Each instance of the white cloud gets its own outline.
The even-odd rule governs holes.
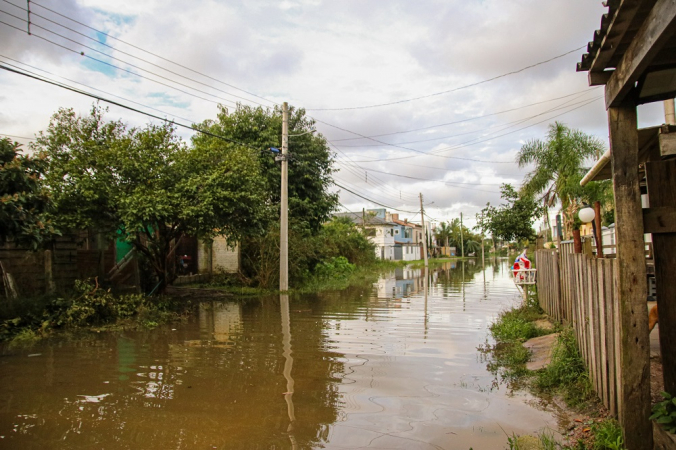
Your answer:
[[[605,10],[600,2],[538,2],[534,0],[463,2],[457,0],[424,2],[347,0],[343,1],[297,0],[223,3],[210,0],[166,1],[43,0],[44,5],[66,16],[105,31],[117,38],[186,66],[181,67],[108,37],[105,42],[118,50],[96,47],[122,60],[194,88],[179,86],[161,78],[157,81],[173,85],[174,89],[108,67],[15,29],[0,24],[1,54],[56,74],[104,91],[162,110],[155,115],[199,121],[216,116],[215,96],[230,100],[228,106],[245,99],[267,105],[271,103],[241,91],[251,92],[276,102],[287,101],[304,108],[336,108],[393,102],[461,87],[519,69],[584,45],[592,36]],[[583,50],[501,79],[449,93],[378,108],[337,111],[308,111],[316,119],[365,135],[391,133],[456,122],[446,126],[378,137],[381,141],[447,156],[417,153],[363,139],[337,141],[358,136],[318,122],[317,130],[339,146],[338,160],[381,160],[339,166],[336,181],[382,203],[407,210],[418,210],[417,196],[420,192],[432,203],[430,214],[443,220],[457,216],[461,210],[470,218],[488,202],[499,203],[499,183],[519,184],[527,171],[512,163],[522,143],[544,136],[548,124],[556,119],[606,140],[607,122],[603,102],[581,103],[603,94],[601,89],[525,108],[529,104],[588,90],[586,74],[574,72]],[[0,133],[29,136],[46,127],[50,116],[60,107],[72,107],[85,114],[93,100],[0,70]],[[638,109],[641,126],[662,123],[660,106],[650,105]],[[35,6],[34,12],[95,38],[95,32]],[[111,116],[139,126],[149,118],[111,106]],[[35,16],[33,22],[80,42],[86,39]],[[355,210],[369,204],[349,193],[341,193],[341,203]],[[34,32],[78,52],[83,47],[36,28]],[[3,20],[23,30],[25,22],[3,15]],[[409,179],[370,171],[368,184],[364,171],[370,169],[399,174]],[[2,9],[24,17],[22,11],[7,4]],[[108,61],[134,72],[140,71],[120,61]],[[432,180],[473,184],[452,186]],[[88,49],[85,55],[105,59]],[[157,64],[175,73],[168,72],[147,63]],[[11,0],[22,9],[26,3]],[[145,59],[145,63],[121,52]],[[206,101],[180,91],[213,100]]]

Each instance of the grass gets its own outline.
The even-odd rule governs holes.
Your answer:
[[[498,373],[513,387],[525,387],[534,394],[544,398],[560,396],[569,407],[578,411],[588,407],[598,410],[599,401],[595,393],[583,360],[578,349],[574,331],[570,328],[555,327],[559,333],[552,351],[551,363],[546,367],[538,371],[530,371],[525,368],[531,353],[521,344],[531,338],[551,333],[536,326],[534,322],[546,316],[538,305],[537,292],[532,292],[527,301],[518,307],[502,313],[490,328],[491,334],[496,342],[493,346],[488,344],[478,349],[488,355],[488,368],[494,373]],[[622,431],[617,421],[610,419],[594,419],[586,429],[588,438],[576,442],[571,446],[565,446],[556,442],[551,434],[541,434],[537,436],[508,436],[508,447],[513,450],[536,449],[605,450],[623,450]]]

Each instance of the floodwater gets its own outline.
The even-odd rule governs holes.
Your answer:
[[[376,284],[326,294],[202,303],[197,317],[181,326],[144,332],[115,332],[90,335],[80,339],[54,339],[29,349],[2,349],[0,356],[0,448],[29,449],[359,449],[506,449],[507,435],[537,432],[557,424],[552,414],[537,408],[527,394],[512,394],[489,373],[477,347],[487,341],[488,326],[500,312],[521,300],[508,274],[508,260],[498,260],[487,263],[485,271],[473,261],[453,263],[429,271],[402,269],[383,275]]]

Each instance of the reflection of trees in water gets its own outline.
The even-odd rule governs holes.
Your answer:
[[[173,332],[127,333],[130,339],[99,335],[98,340],[56,351],[51,366],[50,382],[46,383],[42,372],[26,376],[25,386],[16,386],[21,394],[6,402],[5,414],[0,417],[0,435],[10,435],[15,448],[58,440],[66,447],[113,444],[117,448],[288,448],[289,442],[287,405],[283,397],[288,385],[283,375],[284,362],[279,299],[266,299],[228,307],[213,303],[202,309],[203,317],[191,326]],[[292,433],[300,448],[319,447],[327,439],[330,425],[337,421],[340,396],[338,389],[344,369],[344,355],[326,349],[324,321],[315,317],[313,313],[321,314],[324,308],[310,298],[291,301],[290,328],[293,365],[295,419]],[[334,307],[344,307],[345,296],[342,302],[327,302]],[[34,415],[20,417],[27,411],[36,411]],[[16,427],[26,433],[10,432]]]
[[[482,272],[483,268],[481,265],[472,260],[469,261],[459,260],[458,261],[446,262],[433,269],[438,273],[437,282],[444,287],[449,288],[453,291],[457,291],[461,289],[463,284],[470,282],[474,279],[475,275]],[[469,264],[469,262],[473,262],[475,264]]]

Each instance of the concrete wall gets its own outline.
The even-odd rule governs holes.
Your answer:
[[[218,236],[214,239],[210,247],[206,244],[201,242],[198,247],[199,273],[215,273],[224,272],[231,273],[238,272],[240,268],[240,248],[237,243],[234,247],[229,247],[226,238]]]

